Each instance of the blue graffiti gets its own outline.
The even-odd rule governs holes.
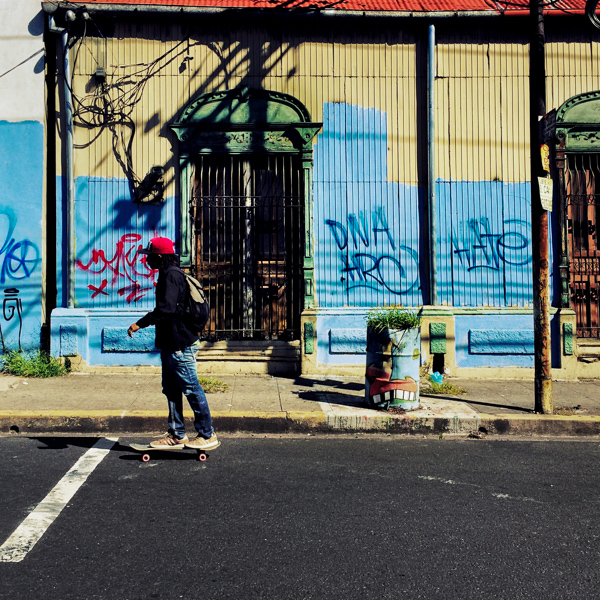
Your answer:
[[[409,278],[408,271],[404,268],[403,264],[413,263],[416,269],[418,262],[418,256],[411,248],[401,245],[398,250],[398,257],[384,254],[380,255],[375,255],[364,253],[352,253],[341,257],[343,265],[341,272],[348,275],[347,289],[351,290],[358,287],[364,287],[377,290],[382,287],[395,294],[405,294],[412,290],[418,283],[418,277]],[[341,281],[347,281],[345,277],[341,277]],[[401,255],[403,260],[399,259]]]
[[[40,263],[41,259],[38,247],[27,239],[17,241],[14,236],[17,220],[15,213],[9,207],[0,207],[0,215],[7,217],[8,225],[4,239],[0,247],[0,284],[4,284],[8,280],[20,280],[29,278]],[[23,328],[23,305],[22,300],[19,296],[20,290],[14,287],[4,289],[4,299],[2,305],[2,320],[5,324],[15,320],[17,331],[17,349],[22,350],[21,340]],[[4,352],[8,349],[2,324],[0,322],[0,343]]]
[[[328,225],[336,243],[340,249],[344,249],[348,243],[348,232],[351,236],[354,249],[359,248],[359,242],[367,248],[370,244],[370,239],[365,215],[362,211],[357,215],[350,213],[347,218],[347,227],[337,221],[328,219],[324,221]],[[372,212],[373,224],[371,230],[374,235],[374,245],[377,246],[378,242],[378,234],[385,233],[392,249],[395,249],[395,244],[389,228],[383,207],[378,207]]]
[[[17,222],[16,216],[12,210],[6,207],[0,207],[0,215],[3,214],[8,218],[8,228],[2,244],[0,247],[0,283],[5,283],[7,279],[16,280],[20,280],[29,278],[35,270],[41,261],[40,253],[38,248],[34,243],[29,240],[25,239],[18,241],[13,237]]]
[[[464,225],[465,232],[462,236],[453,230],[452,242],[454,254],[458,256],[461,264],[465,264],[468,271],[481,268],[499,271],[502,264],[523,266],[531,262],[531,252],[529,248],[530,243],[526,234],[528,230],[528,222],[517,219],[508,219],[503,221],[503,233],[494,233],[487,217],[476,219],[469,219]]]
[[[345,283],[348,291],[360,287],[376,290],[384,288],[394,294],[406,294],[418,285],[418,254],[411,248],[405,245],[399,245],[397,251],[395,241],[389,228],[383,207],[377,207],[372,213],[372,224],[369,229],[365,213],[359,211],[358,215],[350,213],[347,218],[347,225],[335,220],[327,219],[325,222],[339,250],[344,251],[340,255],[341,269],[341,281]],[[377,253],[377,246],[383,242],[395,252],[391,254],[383,251]],[[373,244],[373,250],[364,253],[365,249],[371,248],[371,240]]]

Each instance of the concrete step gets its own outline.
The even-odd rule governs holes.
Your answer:
[[[201,352],[205,355],[216,356],[243,356],[281,358],[300,359],[300,341],[289,342],[275,341],[220,341],[218,342],[201,342]]]
[[[577,350],[578,360],[584,362],[591,362],[600,361],[600,339],[582,338],[578,338],[577,343]]]
[[[202,342],[198,358],[203,373],[210,374],[299,374],[300,362],[300,341],[289,342],[275,341],[235,341]]]

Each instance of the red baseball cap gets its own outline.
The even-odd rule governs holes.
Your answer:
[[[168,238],[164,237],[156,237],[151,239],[146,249],[139,250],[139,254],[175,254],[174,245],[173,241]]]

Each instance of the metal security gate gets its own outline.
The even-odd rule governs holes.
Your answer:
[[[570,257],[569,275],[572,306],[576,313],[577,333],[579,337],[600,337],[600,252],[598,241],[598,232],[600,204],[600,154],[567,154],[565,173],[567,216],[567,228],[569,241]]]
[[[200,155],[196,160],[192,204],[195,250],[195,272],[209,297],[211,308],[211,318],[205,334],[212,339],[299,340],[302,303],[304,220],[302,174],[299,157],[291,154]]]

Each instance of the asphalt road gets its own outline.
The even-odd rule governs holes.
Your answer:
[[[202,464],[192,452],[163,454],[146,463],[123,445],[133,439],[120,439],[86,478],[80,466],[71,475],[84,478],[80,487],[21,562],[0,562],[0,597],[13,600],[162,599],[382,599],[393,598],[460,599],[481,598],[600,599],[600,547],[599,442],[504,441],[366,437],[362,438],[229,438]],[[4,543],[65,475],[98,440],[81,438],[29,439],[0,437],[0,544]]]

